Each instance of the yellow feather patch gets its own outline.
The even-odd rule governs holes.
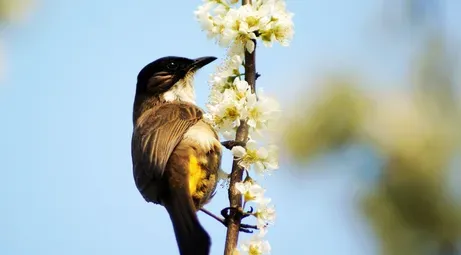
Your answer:
[[[192,154],[189,158],[189,190],[191,195],[195,195],[196,189],[198,185],[204,177],[205,173],[199,164],[197,158],[193,155]]]

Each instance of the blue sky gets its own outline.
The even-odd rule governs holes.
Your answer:
[[[137,72],[146,64],[162,56],[175,55],[190,57],[213,55],[223,59],[225,51],[206,39],[192,13],[202,1],[160,1],[82,0],[78,1],[44,0],[39,2],[27,22],[8,29],[3,36],[7,67],[0,88],[0,136],[2,143],[0,150],[0,254],[10,255],[105,254],[176,254],[177,249],[170,221],[164,208],[144,202],[133,184],[130,151],[132,105]],[[328,70],[345,66],[365,73],[382,84],[398,80],[406,74],[412,43],[403,42],[401,47],[383,49],[375,18],[381,5],[380,1],[339,0],[321,1],[287,0],[288,8],[295,13],[296,34],[292,46],[258,50],[257,69],[263,76],[257,81],[269,93],[278,95],[282,102],[289,101],[294,93],[306,86],[298,79],[314,80]],[[277,224],[269,230],[268,238],[275,254],[369,255],[374,253],[377,243],[354,206],[361,186],[354,172],[372,166],[355,150],[332,160],[319,161],[308,167],[314,170],[305,178],[298,178],[290,162],[283,162],[279,171],[264,182],[278,210]],[[200,218],[212,237],[212,254],[222,254],[226,228],[200,213]],[[214,62],[196,75],[197,101],[203,107],[208,94],[207,76],[219,62]],[[454,10],[460,10],[460,4],[447,0],[450,10],[447,14],[447,25],[452,28],[461,23]],[[219,189],[217,197],[208,208],[216,212],[227,205],[225,189]],[[226,157],[222,166],[230,165],[230,158]],[[240,239],[247,239],[248,235],[242,234]]]

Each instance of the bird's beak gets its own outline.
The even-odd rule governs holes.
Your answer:
[[[194,62],[190,65],[189,70],[191,71],[195,71],[201,68],[217,59],[216,57],[208,56],[204,57],[201,57],[194,60]]]

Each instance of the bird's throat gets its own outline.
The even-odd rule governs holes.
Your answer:
[[[182,79],[175,83],[168,91],[163,94],[163,98],[164,100],[169,102],[176,101],[188,102],[189,103],[196,104],[195,99],[195,94],[193,80],[194,79],[193,74],[188,74]]]

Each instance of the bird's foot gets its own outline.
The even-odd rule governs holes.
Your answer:
[[[222,145],[229,150],[232,150],[232,148],[238,146],[245,147],[246,145],[246,143],[242,141],[228,140],[230,141],[227,141],[221,142]]]
[[[253,215],[253,209],[254,208],[250,207],[250,210],[246,212],[241,208],[229,207],[227,207],[221,210],[221,215],[225,218],[223,223],[227,228],[230,222],[231,214],[237,214],[237,218],[238,217],[242,220],[247,217]],[[242,223],[241,222],[239,231],[247,233],[253,233],[253,229],[254,229],[258,230],[258,226],[252,225]]]
[[[237,213],[241,214],[241,219],[245,218],[251,215],[252,215],[253,208],[252,207],[250,212],[242,212],[242,210],[239,210],[235,208],[229,207],[225,208],[221,211],[221,215],[225,218],[221,218],[215,215],[209,211],[203,208],[201,209],[200,210],[218,221],[224,225],[226,227],[228,227],[230,222],[230,211],[232,211],[236,210]],[[258,229],[258,227],[253,225],[244,224],[240,224],[240,228],[239,231],[246,233],[253,233],[253,230],[250,229]]]

